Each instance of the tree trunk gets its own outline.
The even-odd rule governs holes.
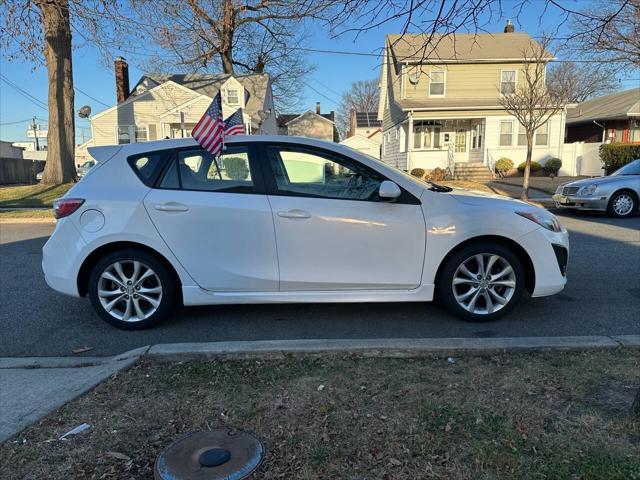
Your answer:
[[[232,0],[223,0],[222,7],[223,11],[222,20],[221,37],[219,41],[220,46],[219,53],[222,65],[223,73],[228,74],[233,74],[233,39],[235,27],[234,22],[233,7]]]
[[[639,420],[640,418],[640,388],[638,388],[634,401],[632,405],[632,414],[636,416]]]
[[[48,101],[49,113],[48,117],[47,158],[43,174],[42,183],[47,184],[57,184],[69,182],[76,179],[76,173],[74,159],[75,142],[74,95],[72,69],[71,33],[68,0],[36,0],[40,9],[45,39],[44,49],[48,78]]]
[[[529,182],[531,161],[532,156],[533,140],[533,135],[529,135],[527,132],[527,153],[524,172],[523,185],[523,189],[521,195],[521,199],[527,201],[528,199]]]

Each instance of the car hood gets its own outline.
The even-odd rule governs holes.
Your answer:
[[[532,205],[520,200],[514,199],[501,195],[472,190],[460,189],[455,189],[455,187],[449,195],[461,203],[472,206],[498,208],[513,210],[521,209],[524,206],[531,207]]]
[[[604,185],[612,183],[623,181],[632,177],[628,176],[604,176],[602,177],[587,178],[580,180],[564,183],[558,186],[566,187],[564,186],[572,186],[581,187],[591,185],[593,184],[598,185]]]

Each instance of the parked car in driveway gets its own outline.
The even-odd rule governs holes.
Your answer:
[[[455,316],[474,321],[494,320],[512,310],[525,290],[535,297],[551,295],[564,289],[569,244],[567,232],[550,212],[517,200],[424,183],[373,158],[334,143],[304,138],[273,136],[235,136],[226,141],[224,154],[215,159],[191,138],[90,148],[97,163],[54,207],[58,219],[56,229],[43,248],[43,269],[47,283],[55,290],[75,297],[88,295],[99,316],[113,325],[127,329],[146,328],[167,317],[175,304],[193,305],[308,302],[427,302],[437,297]]]
[[[80,178],[84,177],[89,170],[94,166],[96,162],[93,160],[88,160],[76,168],[76,170],[78,178]]]
[[[640,159],[636,159],[620,168],[608,176],[584,179],[559,185],[553,198],[558,208],[566,208],[580,210],[606,211],[610,215],[623,218],[633,216],[640,208]]]

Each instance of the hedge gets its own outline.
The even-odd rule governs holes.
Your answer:
[[[538,171],[542,169],[542,166],[536,161],[531,161],[530,168],[530,173],[533,173]],[[517,168],[520,173],[523,173],[525,169],[526,163],[527,162],[522,162]]]
[[[601,145],[599,151],[602,164],[606,174],[610,174],[617,169],[636,159],[640,158],[640,145],[634,144],[611,143]]]

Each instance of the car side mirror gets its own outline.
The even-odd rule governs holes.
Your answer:
[[[392,202],[397,200],[401,195],[401,189],[396,183],[386,180],[381,183],[379,188],[378,195],[381,201],[385,201]]]

